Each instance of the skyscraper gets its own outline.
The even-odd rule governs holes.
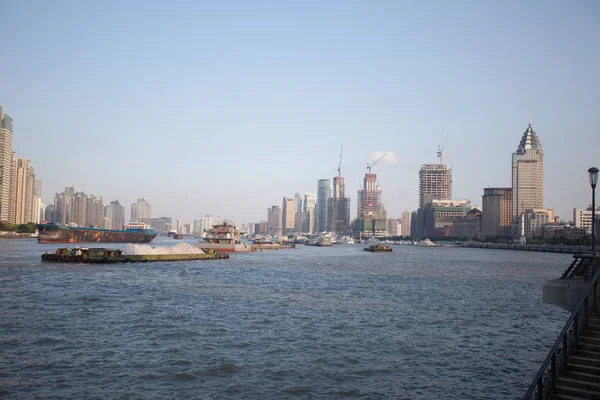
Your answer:
[[[482,234],[483,238],[490,238],[494,237],[505,238],[510,238],[512,235],[512,188],[484,188],[484,194],[482,198]]]
[[[2,108],[0,105],[0,191],[0,221],[5,222],[9,221],[9,213],[11,190],[10,190],[12,170],[12,135],[13,121],[9,116],[2,113]]]
[[[512,221],[514,230],[519,220],[518,216],[529,209],[543,209],[543,153],[542,146],[535,131],[533,129],[531,123],[531,113],[530,115],[529,124],[521,139],[516,152],[512,154]]]
[[[328,215],[327,204],[328,200],[331,196],[331,192],[330,181],[327,179],[319,179],[318,182],[317,198],[316,211],[316,228],[317,232],[322,232],[327,230],[328,224]]]
[[[137,200],[137,202],[131,205],[131,222],[141,222],[145,218],[151,218],[151,205],[143,198]]]
[[[435,199],[438,200],[452,200],[452,186],[451,169],[448,169],[445,164],[426,164],[421,166],[419,173],[419,209],[430,203]]]
[[[315,211],[317,199],[317,195],[314,193],[310,193],[306,192],[304,200],[304,224],[303,231],[310,234],[314,233],[315,227]]]
[[[177,218],[177,232],[181,234],[185,234],[185,223],[183,219],[179,218],[178,220]]]
[[[386,219],[384,207],[382,200],[382,191],[377,186],[376,182],[377,178],[377,174],[366,173],[363,182],[363,189],[359,190],[357,198],[358,199],[357,210],[357,218],[377,219],[381,218]]]
[[[295,213],[301,213],[303,212],[302,203],[302,199],[299,193],[295,193],[294,199]]]
[[[122,206],[118,200],[113,200],[109,205],[104,208],[104,216],[110,219],[110,223],[111,229],[119,230],[124,228],[125,222],[125,207]]]
[[[294,197],[288,196],[284,196],[282,204],[282,223],[283,233],[286,234],[288,230],[293,230],[295,225],[295,214],[296,208],[294,202]]]
[[[72,205],[73,205],[74,187],[65,187],[64,192],[56,194],[54,200],[54,211],[53,213],[54,217],[53,222],[54,222],[60,225],[65,225],[74,221],[71,218]]]

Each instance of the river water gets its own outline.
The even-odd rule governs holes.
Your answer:
[[[0,240],[0,398],[117,398],[128,399],[163,398],[231,399],[514,399],[522,397],[567,319],[568,313],[541,301],[543,280],[561,276],[572,256],[559,254],[477,249],[394,246],[393,254],[362,252],[363,245],[338,245],[328,248],[298,246],[296,250],[231,255],[231,260],[105,265],[41,264],[39,255],[59,247],[23,240]],[[157,238],[156,244],[176,244],[169,238]]]

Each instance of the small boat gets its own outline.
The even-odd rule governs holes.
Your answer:
[[[382,245],[372,245],[363,249],[365,250],[363,251],[374,252],[392,252],[392,248],[388,246]]]
[[[338,243],[343,244],[355,244],[355,242],[353,238],[352,237],[344,236],[338,242]]]
[[[427,238],[418,242],[415,242],[414,246],[427,247],[432,247],[437,246],[432,241]]]
[[[174,233],[170,236],[174,239],[183,239],[183,234],[178,233]]]

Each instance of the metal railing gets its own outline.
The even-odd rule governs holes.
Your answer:
[[[568,359],[575,350],[582,334],[588,323],[590,316],[598,311],[598,301],[600,298],[600,268],[597,268],[586,290],[575,307],[570,317],[529,388],[526,395],[524,396],[524,400],[547,400],[556,388],[556,381],[567,364]]]
[[[577,254],[573,256],[574,260],[571,265],[567,268],[563,274],[560,279],[572,278],[576,276],[585,276],[586,271],[589,267],[593,268],[593,264],[594,256],[591,254]],[[590,278],[594,271],[592,269],[592,273],[589,274]]]

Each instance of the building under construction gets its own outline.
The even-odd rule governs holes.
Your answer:
[[[385,208],[382,199],[382,190],[377,187],[377,175],[370,172],[372,166],[368,166],[368,171],[365,175],[362,189],[358,191],[357,218],[354,223],[354,236],[358,238],[375,236],[376,237],[382,237],[387,235],[387,217]]]

